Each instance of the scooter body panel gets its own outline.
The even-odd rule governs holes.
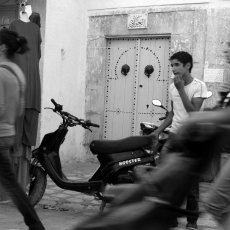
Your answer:
[[[118,175],[121,171],[124,172],[128,173],[128,171],[133,170],[134,167],[138,165],[142,165],[147,164],[155,165],[155,163],[154,156],[147,153],[143,150],[138,150],[136,151],[130,152],[118,153],[103,155],[98,154],[98,158],[101,164],[101,165],[89,181],[100,180],[101,180],[105,183],[112,183],[112,184],[116,183],[116,179]]]
[[[97,156],[99,161],[102,166],[107,165],[111,163],[121,162],[120,163],[124,161],[129,161],[131,160],[133,162],[139,161],[134,159],[137,159],[142,158],[150,155],[143,150],[141,148],[140,150],[125,152],[109,154],[98,154],[98,156]]]

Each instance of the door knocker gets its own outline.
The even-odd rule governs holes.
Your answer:
[[[145,68],[144,73],[149,79],[150,75],[154,72],[154,69],[152,65],[147,65]]]
[[[130,70],[130,69],[129,65],[125,64],[124,64],[121,69],[121,71],[122,75],[127,76],[127,75]]]

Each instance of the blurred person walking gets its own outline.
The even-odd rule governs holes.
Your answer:
[[[211,187],[204,202],[204,205],[207,211],[212,215],[222,228],[222,229],[226,230],[230,229],[230,158],[224,165],[212,186]],[[216,116],[216,118],[212,115],[208,116],[208,115],[200,117],[199,120],[203,118],[208,122],[212,122],[216,124],[224,124],[227,128],[230,123],[230,108],[229,110],[230,102],[230,98],[227,97],[230,92],[230,86],[229,79],[226,80],[229,82],[224,82],[220,87],[219,93],[220,97],[219,103],[219,107],[223,107],[223,105],[227,107],[222,113],[223,113],[222,117],[219,115]],[[227,139],[223,145],[219,146],[221,150],[225,149],[228,151],[221,151],[224,152],[228,152],[230,148],[228,135],[229,134],[225,133],[226,139]],[[230,64],[230,42],[228,42],[226,50],[224,51],[227,63]],[[195,122],[199,119],[198,119],[193,121]],[[230,132],[230,130],[227,131]]]
[[[16,132],[15,129],[15,124],[17,117],[23,113],[24,109],[25,83],[25,79],[22,71],[16,64],[12,62],[15,53],[22,54],[28,50],[26,38],[20,36],[15,32],[3,28],[0,32],[0,183],[7,192],[22,215],[23,215],[25,223],[29,228],[29,230],[43,230],[45,229],[35,211],[26,196],[21,187],[17,182],[11,167],[10,158],[10,148],[14,145]]]

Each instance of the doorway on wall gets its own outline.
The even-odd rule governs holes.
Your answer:
[[[107,52],[106,79],[105,105],[104,116],[104,120],[103,139],[118,139],[133,135],[139,135],[140,127],[140,122],[146,121],[160,124],[159,117],[163,116],[166,113],[160,108],[152,106],[152,99],[160,99],[165,106],[168,107],[168,88],[170,81],[170,67],[169,63],[170,51],[170,36],[159,36],[155,37],[121,38],[107,38]]]

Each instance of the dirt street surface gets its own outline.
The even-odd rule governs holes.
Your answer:
[[[79,193],[65,190],[58,188],[48,177],[48,185],[44,197],[36,207],[36,210],[47,230],[71,230],[73,226],[79,223],[86,218],[95,214],[99,211],[100,202],[94,199],[94,197],[89,196]],[[15,208],[11,202],[6,204],[0,204],[0,230],[27,230],[20,213]],[[88,162],[90,163],[82,163],[68,164],[68,167],[64,166],[63,169],[68,178],[82,182],[88,180],[98,166],[96,163]],[[198,222],[199,230],[218,230],[217,226],[215,222],[211,217],[211,216],[205,213],[199,218]],[[181,230],[185,229],[186,222],[186,218],[179,219],[179,224],[178,228],[174,228],[174,230]],[[202,183],[201,186],[201,198],[205,196],[205,193],[210,185]]]
[[[37,206],[36,210],[43,223],[47,230],[70,230],[72,225],[73,226],[81,221],[84,217],[84,213],[75,213],[71,211],[48,210],[38,207]],[[0,207],[0,229],[3,230],[26,230],[28,229],[25,225],[19,212],[11,205],[6,205],[1,204]]]

